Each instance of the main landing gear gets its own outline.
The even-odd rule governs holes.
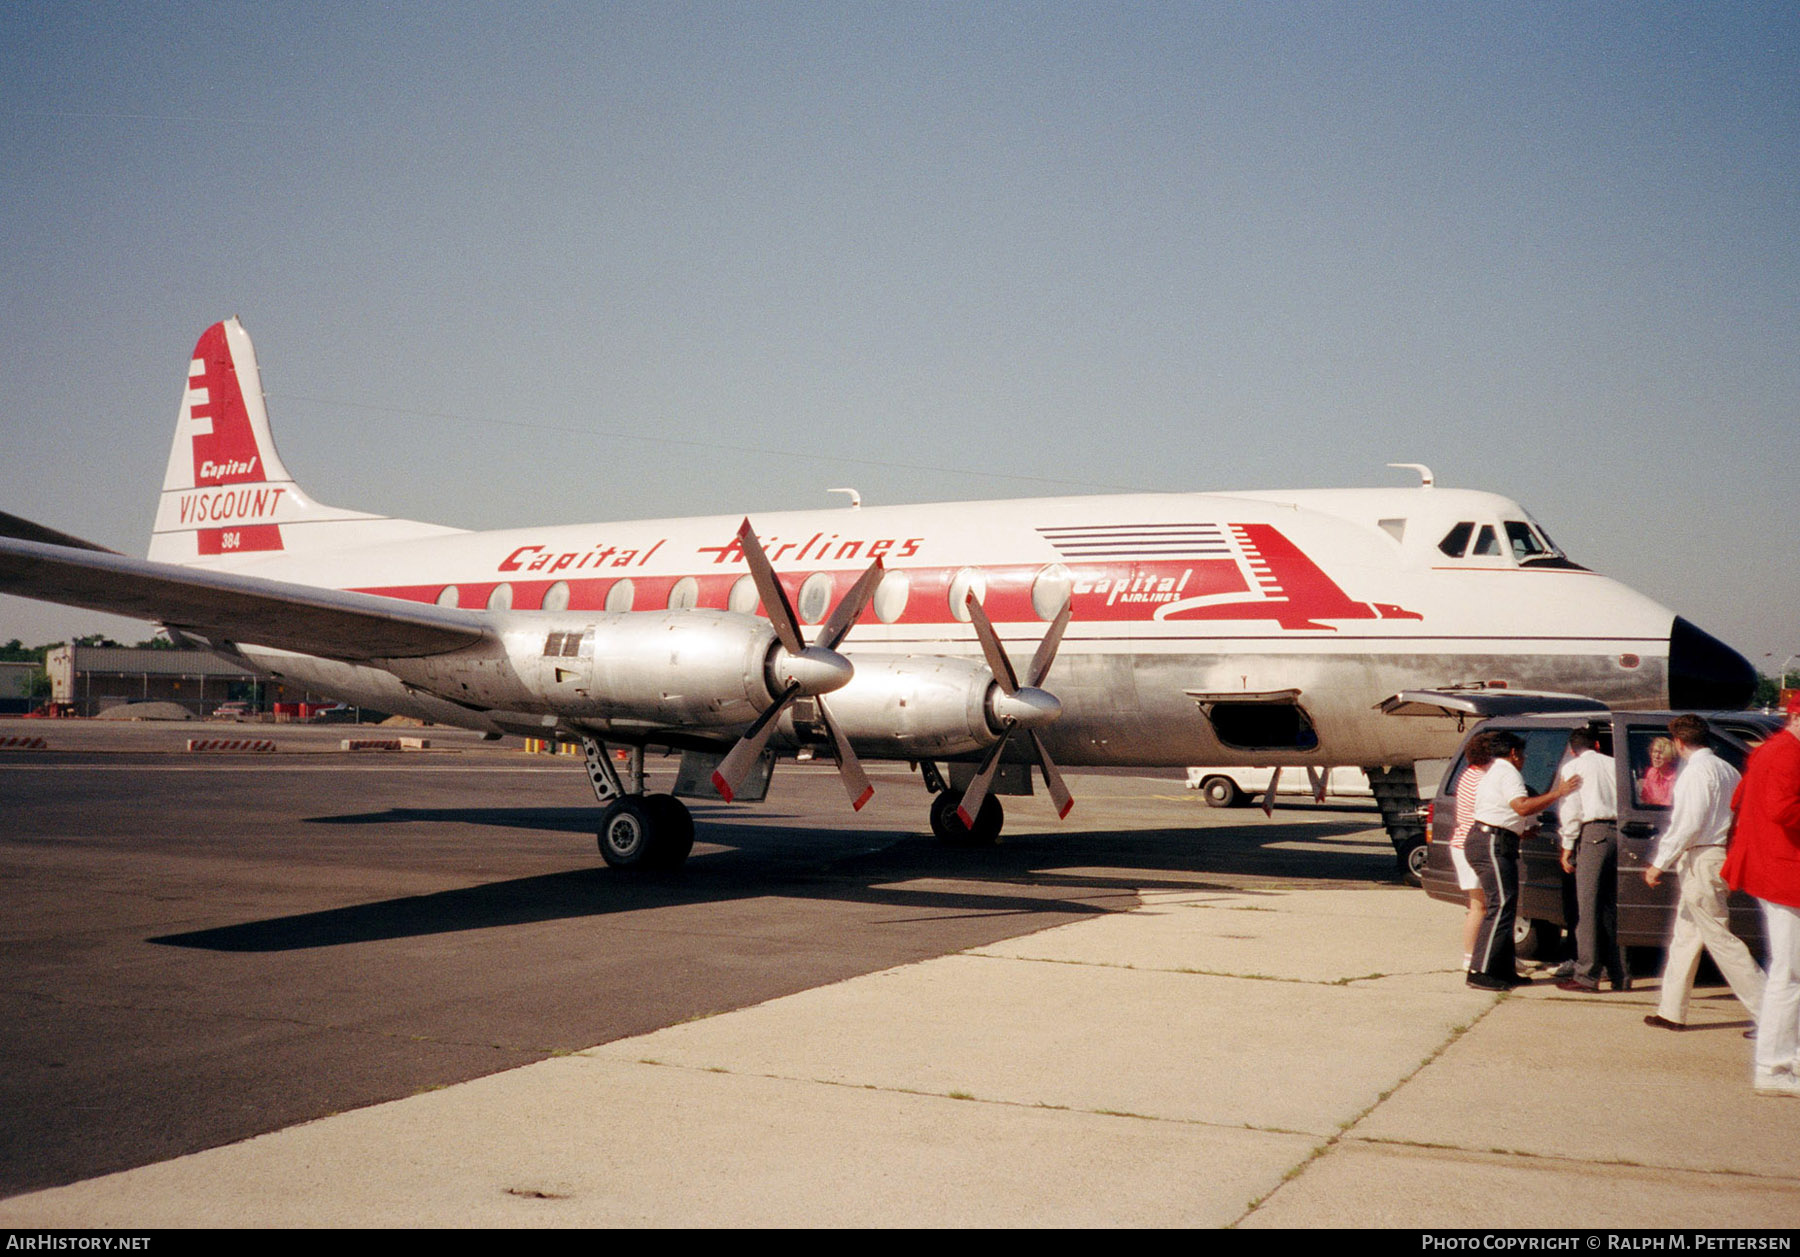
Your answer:
[[[929,814],[930,825],[934,835],[947,845],[978,846],[994,845],[1004,824],[1004,812],[999,799],[991,794],[983,801],[971,827],[964,824],[956,812],[964,797],[961,791],[947,790],[932,797]]]
[[[997,841],[1004,823],[1004,812],[998,797],[990,794],[983,800],[974,818],[974,826],[966,826],[958,814],[958,808],[963,803],[964,792],[948,786],[933,761],[919,761],[919,767],[927,788],[932,792],[929,813],[930,828],[934,836],[947,845],[966,846],[990,846]]]
[[[618,773],[603,742],[584,734],[582,740],[587,768],[597,799],[605,805],[597,836],[599,850],[606,864],[615,868],[678,869],[690,853],[694,842],[694,823],[687,806],[670,794],[644,794],[642,747],[630,747],[627,767],[630,789]]]

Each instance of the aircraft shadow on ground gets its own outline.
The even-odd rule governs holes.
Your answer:
[[[597,863],[592,867],[150,938],[153,944],[227,952],[282,952],[770,896],[902,907],[928,913],[1027,914],[1075,919],[1133,907],[1137,890],[1244,891],[1232,878],[1288,876],[1367,883],[1391,878],[1392,856],[1377,850],[1333,848],[1328,840],[1368,830],[1357,822],[1315,822],[1304,827],[1308,837],[1327,841],[1318,848],[1273,849],[1272,842],[1293,843],[1294,831],[1258,825],[1019,834],[989,848],[959,848],[904,830],[863,829],[847,836],[864,849],[845,851],[846,831],[767,825],[723,822],[701,815],[695,855],[679,873],[614,870]],[[321,824],[459,823],[589,835],[598,817],[593,808],[398,808],[356,816],[314,818]]]

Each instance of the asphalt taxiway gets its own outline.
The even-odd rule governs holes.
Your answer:
[[[1741,1015],[1723,990],[1701,992],[1694,1031],[1676,1036],[1644,1028],[1655,982],[1624,996],[1571,997],[1541,985],[1504,998],[1466,989],[1455,970],[1459,913],[1391,882],[1392,857],[1372,809],[1209,810],[1176,780],[1087,774],[1072,778],[1078,810],[1059,825],[1041,799],[1010,801],[1006,841],[993,850],[947,850],[924,836],[922,788],[903,774],[878,775],[876,802],[853,817],[829,768],[786,769],[762,808],[697,807],[701,844],[682,875],[626,878],[597,864],[592,800],[577,764],[431,733],[431,752],[346,756],[316,730],[274,756],[202,756],[120,746],[0,755],[0,872],[7,886],[0,1086],[8,1118],[0,1159],[0,1225],[1005,1224],[1788,1226],[1800,1213],[1800,1101],[1752,1098]]]

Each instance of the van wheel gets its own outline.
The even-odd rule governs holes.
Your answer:
[[[1243,796],[1241,792],[1231,779],[1215,775],[1204,778],[1200,788],[1207,805],[1214,808],[1226,808],[1236,806]]]
[[[1545,921],[1516,918],[1513,932],[1515,953],[1518,958],[1524,960],[1552,957],[1561,939],[1562,932],[1561,927]]]
[[[1423,838],[1415,838],[1399,848],[1397,852],[1400,874],[1407,884],[1415,887],[1422,886],[1423,875],[1429,855],[1429,846]]]

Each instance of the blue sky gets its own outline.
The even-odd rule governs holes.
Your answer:
[[[832,505],[825,488],[853,483],[871,503],[1114,489],[1207,490],[1408,483],[1387,461],[1428,462],[1441,481],[1518,497],[1577,559],[1644,590],[1773,669],[1800,646],[1800,587],[1790,521],[1800,433],[1800,13],[1792,4],[1393,4],[13,5],[0,8],[1,509],[142,554],[189,350],[204,325],[235,312],[255,336],[283,457],[309,491],[334,504],[473,527]],[[0,638],[46,639],[119,622],[0,598]]]

